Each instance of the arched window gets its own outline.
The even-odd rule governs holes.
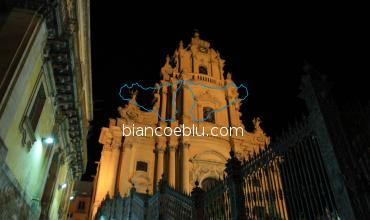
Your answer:
[[[216,185],[218,181],[217,179],[210,177],[205,178],[202,182],[201,185],[201,186],[204,191],[206,191],[210,189]]]
[[[204,66],[199,66],[199,73],[202,74],[207,74],[207,68]]]
[[[210,107],[203,107],[203,117],[204,121],[208,122],[215,123],[215,117],[214,113],[215,114],[214,110]]]

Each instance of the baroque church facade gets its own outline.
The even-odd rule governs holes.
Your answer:
[[[240,118],[240,110],[242,99],[239,95],[230,73],[225,74],[223,68],[225,62],[217,51],[210,47],[210,43],[200,38],[196,32],[189,45],[185,47],[182,41],[172,56],[167,56],[165,64],[161,69],[161,81],[153,87],[155,100],[152,111],[142,111],[136,101],[136,91],[132,95],[127,105],[118,109],[120,117],[109,120],[109,126],[102,128],[99,140],[103,147],[95,181],[95,187],[92,202],[92,216],[94,216],[106,196],[112,197],[117,194],[123,197],[129,196],[132,186],[139,193],[147,193],[151,195],[157,191],[158,183],[164,177],[175,190],[188,194],[196,187],[195,182],[199,182],[201,188],[206,189],[225,177],[225,165],[230,156],[229,152],[233,150],[239,160],[247,159],[248,155],[269,144],[270,139],[259,126],[259,118],[253,120],[255,128],[254,132],[247,132]],[[218,130],[224,127],[228,128],[232,127],[244,130],[238,134],[234,131],[230,135],[178,136],[173,134],[169,136],[158,136],[150,134],[143,136],[123,136],[123,126],[131,128],[136,127],[159,127],[163,130],[167,127],[174,129],[182,126],[203,129],[205,134],[211,134],[211,130],[214,126]]]
[[[370,163],[369,151],[370,105],[348,103],[348,107],[337,103],[331,85],[324,76],[307,63],[303,67],[300,97],[304,100],[308,112],[288,126],[271,142],[260,127],[258,118],[253,120],[255,128],[253,132],[248,132],[243,128],[244,136],[237,136],[235,132],[228,136],[161,136],[149,135],[123,136],[124,126],[129,128],[138,127],[175,128],[182,125],[189,127],[205,128],[206,132],[215,127],[244,127],[240,119],[240,107],[243,97],[233,85],[231,74],[223,74],[223,61],[217,52],[210,48],[208,42],[201,40],[196,33],[186,48],[181,42],[172,57],[167,57],[165,65],[161,68],[161,81],[152,88],[155,97],[152,111],[142,111],[136,100],[137,92],[133,92],[126,106],[117,108],[121,117],[109,120],[109,126],[102,128],[99,141],[103,146],[92,199],[91,218],[96,219],[276,219],[369,219],[370,215],[369,171]]]

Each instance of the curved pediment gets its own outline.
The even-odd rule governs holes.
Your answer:
[[[118,111],[122,119],[125,119],[126,122],[132,122],[148,124],[155,125],[158,121],[157,113],[155,112],[149,112],[141,111],[139,107],[136,105],[129,102],[124,108],[120,107],[119,106]]]
[[[227,162],[227,158],[225,156],[218,152],[213,150],[208,150],[195,155],[192,160],[194,162],[205,162],[205,161],[217,163],[223,163],[223,164]]]

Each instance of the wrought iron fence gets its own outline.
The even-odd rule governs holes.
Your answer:
[[[172,220],[192,219],[193,211],[193,202],[189,196],[178,191],[169,186],[165,180],[166,179],[162,179],[159,186],[159,192],[156,193],[156,195],[159,200],[159,207],[157,208],[159,211],[159,219],[167,219]]]
[[[227,175],[205,191],[199,187],[199,182],[189,195],[177,191],[168,185],[164,178],[160,183],[157,191],[153,196],[139,194],[132,189],[129,197],[111,199],[104,202],[99,212],[117,219],[210,219],[214,220],[247,219],[337,219],[337,210],[332,190],[321,153],[318,139],[314,132],[303,122],[290,132],[284,135],[272,145],[268,146],[251,155],[247,160],[239,161],[231,150],[230,157],[227,161],[225,171]]]

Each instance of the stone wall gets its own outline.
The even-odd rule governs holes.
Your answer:
[[[24,194],[20,189],[19,183],[12,176],[9,169],[4,160],[6,155],[7,150],[1,139],[0,139],[0,200],[0,219],[21,219],[19,220],[28,219],[36,219],[39,214],[40,210],[38,205],[38,201],[32,202],[28,202],[24,199],[26,198]]]

